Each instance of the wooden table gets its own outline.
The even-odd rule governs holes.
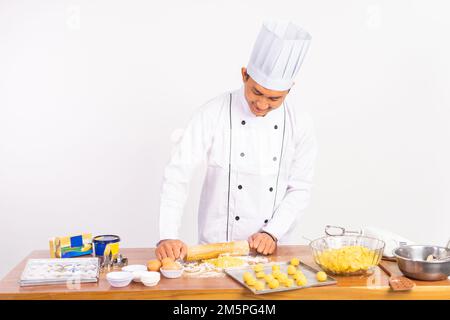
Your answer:
[[[18,281],[28,258],[49,258],[48,251],[34,251],[20,263],[0,281],[0,299],[172,299],[314,299],[450,299],[450,280],[433,282],[415,281],[416,286],[411,292],[391,292],[388,283],[388,276],[378,267],[371,276],[335,277],[339,281],[336,285],[303,289],[260,295],[255,295],[227,276],[216,278],[200,278],[184,277],[177,279],[167,279],[162,277],[158,285],[154,287],[146,287],[142,284],[133,282],[126,288],[115,288],[111,287],[102,273],[98,283],[86,283],[78,286],[56,285],[51,285],[27,287],[20,287]],[[286,261],[295,256],[300,258],[304,263],[317,268],[313,261],[309,248],[305,246],[280,246],[270,260],[275,261]],[[154,249],[121,249],[121,253],[128,257],[130,264],[145,264],[147,260],[154,258]],[[384,265],[397,275],[399,272],[396,263],[383,261]]]

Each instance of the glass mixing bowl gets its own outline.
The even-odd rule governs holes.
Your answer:
[[[385,244],[383,240],[359,235],[343,235],[341,236],[328,236],[313,240],[310,244],[315,262],[326,272],[333,275],[346,276],[361,275],[373,272],[374,267],[378,265],[382,257]]]

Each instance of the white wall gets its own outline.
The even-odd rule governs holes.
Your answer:
[[[170,154],[172,133],[185,125],[196,108],[217,94],[240,86],[240,67],[246,65],[262,20],[268,18],[292,19],[312,33],[313,42],[291,95],[298,108],[309,110],[315,120],[320,147],[313,198],[299,231],[299,240],[322,236],[325,223],[357,228],[373,224],[394,231],[421,243],[445,244],[450,236],[450,90],[449,2],[445,1],[406,0],[388,1],[365,0],[277,1],[60,1],[12,1],[0,0],[0,226],[0,277],[33,249],[46,249],[48,237],[84,231],[119,234],[125,247],[152,247],[158,236],[157,226],[160,188],[164,166]],[[183,239],[189,243],[196,242],[196,214],[201,178],[194,182],[184,220]]]

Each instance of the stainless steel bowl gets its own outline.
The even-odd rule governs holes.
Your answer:
[[[396,258],[399,268],[405,276],[419,280],[432,281],[448,279],[447,278],[450,274],[450,259],[445,259],[446,257],[450,257],[450,248],[436,246],[414,245],[409,245],[396,248],[393,253]],[[440,259],[436,261],[426,261],[428,256],[431,255]]]

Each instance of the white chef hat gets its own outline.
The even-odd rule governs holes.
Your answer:
[[[282,91],[290,89],[293,85],[293,81],[301,65],[310,43],[311,35],[303,29],[290,22],[266,21],[263,25],[256,41],[254,45],[250,60],[247,66],[247,73],[260,85],[268,89]]]

